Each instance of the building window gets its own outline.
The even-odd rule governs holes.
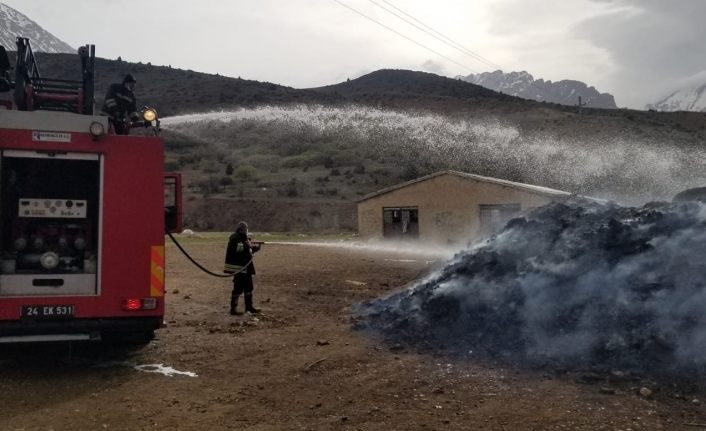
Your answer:
[[[513,203],[509,204],[498,204],[480,205],[480,233],[484,235],[490,234],[502,228],[508,220],[518,215],[521,209],[521,205],[517,203]]]
[[[418,238],[419,234],[418,215],[418,207],[397,207],[395,208],[383,208],[383,237],[388,238]]]

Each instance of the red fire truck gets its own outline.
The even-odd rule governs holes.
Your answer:
[[[154,109],[145,112],[145,125],[155,132],[132,136],[113,134],[107,117],[94,115],[94,77],[95,49],[91,44],[80,48],[81,78],[77,82],[41,77],[28,39],[18,38],[13,82],[8,54],[0,47],[0,115],[0,342],[91,340],[130,334],[148,338],[163,323],[165,265],[164,234],[181,230],[179,175],[163,173],[163,141],[157,136],[158,122]]]

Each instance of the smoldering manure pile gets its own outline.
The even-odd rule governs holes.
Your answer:
[[[706,362],[706,205],[697,202],[648,204],[638,209],[578,200],[540,207],[525,217],[512,220],[494,237],[459,254],[442,270],[416,286],[388,298],[371,301],[360,306],[357,327],[379,331],[390,343],[402,343],[421,349],[505,360],[535,366],[555,365],[571,369],[587,366],[673,373],[688,370],[703,370]]]

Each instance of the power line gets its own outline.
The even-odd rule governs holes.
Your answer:
[[[386,0],[380,0],[407,17],[420,24],[422,27],[410,21],[385,7],[373,0],[368,0],[372,3],[392,14],[402,20],[448,45],[458,50],[487,65],[499,69],[503,68],[479,54],[472,51],[440,32]]]
[[[415,21],[425,28],[433,32],[433,34],[428,31],[409,21],[372,0],[368,0],[371,2],[382,8],[392,14],[430,35],[435,38],[485,64],[502,70],[502,67],[491,61],[479,54],[467,48],[415,17],[396,6],[387,0],[380,0],[383,2],[408,17]]]
[[[461,67],[472,73],[477,73],[467,66],[454,60],[451,58],[409,37],[386,25],[363,13],[344,3],[339,0],[333,0],[333,1],[350,10],[379,25],[394,33],[419,46]]]

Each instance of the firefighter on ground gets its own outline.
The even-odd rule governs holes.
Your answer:
[[[248,227],[246,223],[241,221],[238,224],[234,233],[230,236],[226,252],[224,272],[234,274],[233,279],[233,289],[231,294],[230,309],[230,314],[233,315],[243,314],[237,311],[238,300],[240,295],[243,294],[245,303],[245,312],[258,313],[261,311],[253,306],[253,289],[254,289],[252,277],[255,273],[255,268],[253,262],[253,254],[260,250],[260,245],[252,243],[248,235]]]
[[[111,84],[105,98],[102,110],[105,114],[109,116],[116,134],[120,135],[124,135],[129,133],[128,121],[135,122],[139,120],[136,104],[136,99],[133,92],[136,80],[132,74],[127,74],[121,83]]]

